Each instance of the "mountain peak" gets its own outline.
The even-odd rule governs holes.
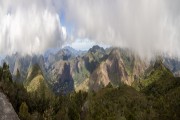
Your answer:
[[[105,53],[105,52],[104,48],[97,45],[95,45],[91,48],[90,48],[88,52],[93,52],[94,53],[98,52]]]

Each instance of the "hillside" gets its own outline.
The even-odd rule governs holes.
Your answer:
[[[43,74],[41,69],[40,68],[38,64],[33,65],[31,68],[29,68],[26,80],[24,81],[24,85],[28,93],[32,93],[37,95],[35,96],[42,98],[40,97],[44,97],[48,98],[51,97],[53,93],[49,87],[49,86],[46,81]]]
[[[152,119],[157,120],[161,119],[165,120],[174,119],[172,120],[179,119],[180,119],[179,113],[180,111],[179,101],[180,95],[180,78],[174,78],[172,74],[160,61],[156,61],[154,65],[149,74],[145,77],[146,79],[140,81],[140,83],[143,87],[142,88],[139,92],[133,88],[129,86],[125,85],[121,85],[117,88],[112,88],[114,87],[110,84],[109,84],[104,88],[95,93],[89,97],[88,101],[86,104],[86,110],[88,111],[84,112],[87,114],[88,118],[93,119],[128,119],[142,120],[147,119],[151,120]]]
[[[54,90],[71,90],[67,87],[74,87],[67,84],[74,81],[73,77],[71,77],[73,71],[70,67],[72,63],[62,61],[58,63],[53,67],[54,73],[59,72],[57,78],[59,78],[57,82],[52,83],[48,83],[43,76],[43,73],[39,66],[40,65],[35,65],[28,69],[27,79],[24,82],[25,90],[23,86],[19,85],[12,81],[12,77],[9,70],[9,66],[5,64],[1,70],[0,68],[1,84],[1,88],[8,97],[14,108],[20,117],[20,119],[58,119],[80,119],[84,120],[89,119],[113,119],[133,119],[137,120],[152,119],[157,120],[161,119],[165,120],[174,119],[178,119],[180,118],[179,114],[180,110],[179,103],[180,99],[180,78],[175,78],[171,72],[171,71],[166,68],[162,62],[163,61],[158,60],[149,65],[149,67],[143,72],[143,76],[137,77],[132,84],[132,86],[130,86],[125,82],[122,81],[120,85],[115,86],[111,80],[113,76],[109,76],[109,73],[118,72],[126,72],[127,77],[129,74],[121,56],[121,52],[115,48],[115,51],[108,56],[107,58],[100,62],[96,70],[91,74],[89,74],[89,79],[77,82],[80,85],[76,88],[78,92],[74,92],[72,88],[72,91],[63,95],[59,94],[54,95],[50,90],[51,86],[52,85],[56,86]],[[109,80],[106,84],[100,88],[99,84],[93,84],[92,88],[97,85],[97,92],[95,88],[88,91],[89,83],[92,79],[91,80],[91,75],[97,75],[93,77],[101,80],[106,78],[102,78],[105,74]],[[80,70],[78,74],[84,76],[80,71],[82,66],[86,67],[85,66],[84,62],[80,63],[77,62],[75,70]],[[142,73],[133,71],[139,69],[134,66],[139,66],[141,62],[134,62],[133,68],[131,74],[138,73]],[[81,89],[87,90],[88,92],[82,92]],[[111,61],[108,65],[105,61]],[[103,64],[105,64],[107,68],[103,68]],[[122,79],[117,78],[117,81]],[[122,68],[124,66],[122,70],[118,67]],[[58,66],[62,66],[59,68]],[[112,80],[116,80],[115,78]]]
[[[147,63],[143,61],[132,53],[131,51],[127,50],[126,51],[121,49],[115,48],[109,53],[109,54],[106,59],[103,60],[100,64],[94,71],[91,75],[90,77],[89,84],[90,89],[97,91],[99,89],[104,87],[110,83],[115,87],[117,87],[121,84],[126,84],[130,86],[136,78],[137,80],[144,72],[148,67],[149,66],[148,63]]]

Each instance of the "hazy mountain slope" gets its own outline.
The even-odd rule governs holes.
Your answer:
[[[173,71],[173,73],[176,77],[180,77],[180,60],[177,58],[165,57],[163,61],[163,63],[167,68],[171,70],[172,73]]]
[[[35,55],[31,56],[26,55],[28,56],[21,56],[21,55],[17,53],[15,54],[14,55],[5,57],[6,58],[2,61],[6,62],[9,65],[11,73],[12,73],[13,77],[16,76],[17,72],[18,69],[21,75],[22,81],[17,81],[19,82],[23,82],[23,80],[25,80],[27,75],[28,69],[32,67],[33,65],[38,64],[43,72],[45,72],[45,64],[44,59],[42,55],[37,55],[39,56]]]
[[[61,49],[57,50],[56,50],[52,52],[53,51],[47,51],[44,56],[46,66],[47,70],[52,64],[53,66],[53,63],[58,62],[60,60],[69,60],[78,56],[80,56],[86,52],[84,51],[79,51],[72,48],[68,46],[65,47]]]

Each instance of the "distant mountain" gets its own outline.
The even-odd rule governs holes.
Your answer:
[[[52,84],[54,84],[55,91],[59,91],[58,92],[64,90],[62,89],[63,87],[66,92],[74,90],[78,91],[79,90],[87,90],[89,89],[89,85],[88,81],[91,74],[96,68],[104,58],[106,55],[105,50],[102,48],[98,46],[94,46],[86,53],[81,54],[80,56],[70,56],[69,54],[65,54],[71,57],[65,57],[69,59],[62,59],[62,58],[58,61],[53,63],[48,70],[48,73],[52,82]],[[70,51],[65,49],[66,50],[63,50],[59,51],[57,55],[58,55],[61,57],[63,57],[65,52]],[[63,72],[66,71],[65,73]],[[65,66],[66,64],[66,68]],[[67,87],[64,87],[65,86]],[[59,90],[58,89],[59,87]]]
[[[45,64],[47,69],[54,63],[60,60],[68,60],[75,57],[79,56],[85,53],[85,51],[79,51],[72,48],[72,47],[67,46],[63,48],[58,50],[55,52],[47,51],[47,53],[45,53],[44,57],[45,61]]]
[[[10,56],[6,56],[3,61],[9,63],[10,70],[13,75],[13,80],[19,83],[23,83],[26,79],[32,66],[37,65],[39,66],[42,72],[44,79],[46,79],[52,90],[56,93],[65,93],[82,90],[86,91],[90,90],[94,90],[96,91],[106,86],[110,83],[115,87],[119,86],[121,84],[126,84],[132,86],[133,82],[138,80],[144,78],[148,69],[156,62],[154,61],[149,61],[143,60],[131,50],[127,49],[114,48],[112,47],[104,49],[105,48],[95,45],[87,51],[79,51],[72,48],[68,46],[61,49],[51,49],[47,51],[44,55],[22,56],[17,53]],[[179,76],[180,67],[180,62],[175,59],[171,59],[167,57],[162,57],[162,62],[167,68],[171,70],[175,76]],[[20,74],[20,78],[17,79],[17,74]]]

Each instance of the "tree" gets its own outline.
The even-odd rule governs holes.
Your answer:
[[[6,63],[5,61],[3,64],[3,70],[8,70],[9,68],[9,67]]]
[[[30,113],[28,111],[28,107],[26,103],[27,102],[23,102],[20,107],[19,109],[19,113],[20,119],[25,120],[30,120]]]
[[[9,70],[9,66],[4,62],[3,64],[3,68],[2,73],[3,71],[2,75],[3,73],[2,77],[4,81],[5,80],[7,82],[12,82],[12,76]]]

